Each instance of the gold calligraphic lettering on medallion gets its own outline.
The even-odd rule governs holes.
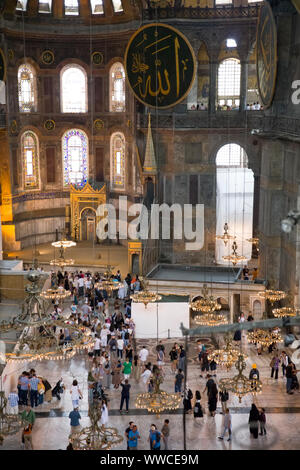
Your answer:
[[[256,42],[256,57],[257,79],[258,87],[261,99],[262,102],[265,108],[270,106],[274,97],[277,72],[277,29],[272,9],[269,2],[265,1],[261,6],[258,20]]]
[[[192,86],[195,77],[196,61],[192,47],[186,37],[179,31],[171,26],[160,23],[151,23],[151,24],[141,27],[130,39],[126,49],[124,62],[125,64],[126,78],[132,91],[137,99],[147,106],[163,109],[171,107],[181,102],[189,92]]]

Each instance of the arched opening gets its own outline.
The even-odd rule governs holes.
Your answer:
[[[81,212],[80,225],[80,239],[83,240],[92,241],[96,241],[96,211],[90,208],[86,208]]]
[[[20,112],[28,113],[37,110],[37,98],[36,77],[36,73],[34,68],[29,64],[22,64],[18,70],[18,88],[19,104],[19,108]]]
[[[233,143],[225,145],[219,149],[216,158],[216,235],[222,235],[224,232],[224,226],[226,222],[229,228],[228,233],[234,237],[238,247],[238,254],[245,256],[247,260],[251,260],[252,248],[252,244],[245,240],[252,237],[253,225],[253,207],[254,185],[254,178],[253,171],[248,168],[248,157],[244,149],[240,145]],[[232,253],[232,239],[226,245],[223,240],[216,240],[216,263],[224,265],[233,265],[228,261],[223,259],[223,257]],[[245,261],[236,264],[240,265],[247,263]]]
[[[240,94],[241,66],[237,46],[237,41],[233,38],[228,38],[222,42],[218,59],[219,61],[217,81],[217,110],[238,110],[240,103]]]
[[[21,142],[22,151],[23,169],[23,173],[24,189],[33,189],[39,187],[39,167],[38,144],[38,139],[35,133],[31,131],[27,131],[22,135]]]
[[[117,62],[112,65],[110,72],[110,112],[125,112],[125,72],[124,68],[122,64]]]
[[[68,65],[62,69],[61,74],[61,112],[66,113],[83,113],[87,112],[87,79],[85,70],[77,64],[71,64],[73,65]]]
[[[88,177],[88,139],[86,134],[82,131],[78,129],[71,129],[64,134],[62,140],[63,169],[64,173],[64,185],[67,186],[71,184],[82,186],[86,184]]]
[[[117,190],[125,190],[125,138],[123,133],[117,132],[111,135],[111,183],[112,189]]]
[[[198,79],[197,102],[197,108],[200,110],[207,110],[209,101],[209,94],[210,72],[209,57],[205,43],[202,42],[198,52]]]

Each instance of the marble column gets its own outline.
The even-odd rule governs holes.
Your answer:
[[[240,93],[240,111],[244,111],[246,109],[247,101],[248,78],[248,63],[245,61],[241,61],[241,72]]]
[[[214,60],[210,62],[210,77],[209,98],[209,112],[211,113],[215,113],[216,107],[216,100],[217,88],[216,90],[217,84],[217,78],[218,64],[216,60]]]

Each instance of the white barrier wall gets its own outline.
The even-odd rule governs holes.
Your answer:
[[[144,339],[149,338],[168,338],[168,329],[170,337],[177,338],[183,336],[180,327],[181,322],[186,328],[190,328],[189,313],[189,304],[186,302],[166,302],[152,303],[147,305],[146,309],[144,305],[145,304],[132,302],[132,318],[136,325],[135,334],[136,338],[140,338]]]

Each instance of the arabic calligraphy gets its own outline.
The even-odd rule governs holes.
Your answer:
[[[257,77],[258,87],[261,99],[265,107],[269,107],[274,97],[277,69],[277,32],[276,25],[271,7],[267,1],[261,6],[257,29],[257,40],[256,42],[257,46],[256,57]]]
[[[188,41],[179,31],[172,27],[158,23],[154,23],[143,27],[134,34],[130,40],[125,53],[125,64],[127,80],[133,92],[138,99],[148,106],[166,108],[173,106],[183,100],[192,86],[195,74],[195,57],[192,49]]]

